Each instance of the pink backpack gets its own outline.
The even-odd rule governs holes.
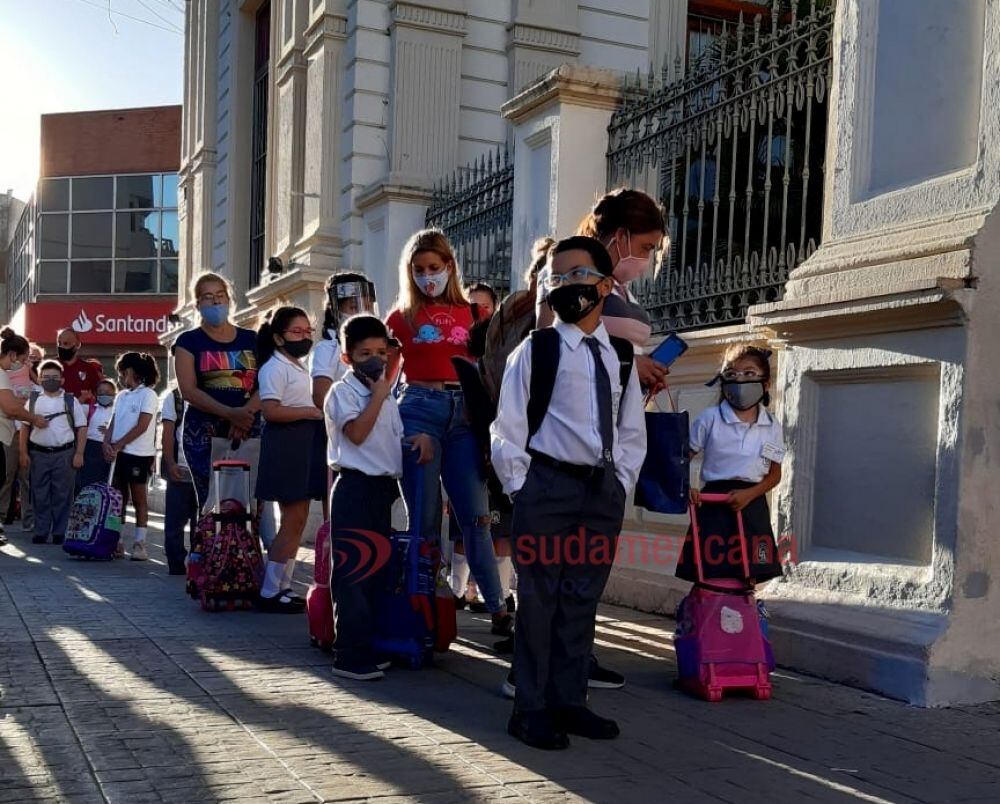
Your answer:
[[[330,584],[331,560],[330,522],[324,522],[318,530],[315,539],[314,582],[307,591],[306,600],[307,615],[311,644],[324,650],[331,650],[334,642],[334,620],[333,605]]]
[[[705,584],[701,559],[701,549],[696,506],[690,505],[690,511],[693,554],[699,581],[678,607],[674,644],[678,663],[678,687],[711,702],[720,701],[726,689],[745,689],[758,700],[770,699],[772,690],[769,675],[774,666],[770,645],[762,629],[762,615],[752,592],[742,580],[712,579],[710,586]],[[742,514],[736,513],[742,552],[744,575],[750,577],[748,553]],[[728,504],[728,496],[723,494],[704,494],[701,498],[703,504]]]

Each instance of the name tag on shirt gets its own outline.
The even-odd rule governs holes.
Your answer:
[[[785,454],[785,450],[777,445],[765,442],[761,447],[760,456],[775,463],[781,463]]]

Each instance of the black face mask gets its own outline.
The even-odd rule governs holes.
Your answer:
[[[57,351],[59,359],[64,362],[69,362],[74,358],[78,350],[78,347],[66,348],[68,347],[57,347]]]
[[[363,361],[353,365],[354,372],[369,383],[373,383],[379,380],[382,376],[385,370],[386,365],[384,361],[377,356],[373,356]]]
[[[601,300],[598,284],[572,284],[560,286],[548,292],[547,303],[560,320],[569,324],[577,323],[594,309]]]
[[[303,357],[309,353],[313,343],[311,339],[306,338],[298,341],[285,341],[282,348],[291,356],[297,358]]]
[[[763,381],[723,381],[722,385],[723,396],[733,409],[742,411],[751,409],[757,405],[763,400],[765,393]]]

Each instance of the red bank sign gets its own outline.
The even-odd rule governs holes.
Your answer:
[[[79,333],[84,343],[119,345],[157,345],[159,335],[166,331],[169,325],[168,317],[175,307],[174,301],[121,302],[88,300],[79,302],[40,302],[26,304],[24,329],[27,339],[43,343],[54,343],[59,330],[70,327]]]

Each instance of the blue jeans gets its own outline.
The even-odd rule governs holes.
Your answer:
[[[194,485],[190,482],[180,482],[168,480],[166,484],[164,526],[164,549],[170,570],[184,570],[186,554],[184,530],[188,528],[192,539],[197,525],[197,505]]]
[[[411,385],[404,388],[399,401],[399,409],[406,437],[426,432],[431,437],[434,448],[433,460],[423,467],[423,489],[416,489],[418,476],[416,454],[408,448],[404,448],[403,491],[408,511],[414,511],[415,494],[420,493],[423,499],[421,531],[426,537],[440,538],[441,516],[438,504],[439,484],[443,484],[462,532],[468,564],[490,613],[500,612],[504,605],[490,529],[491,514],[479,447],[466,419],[463,395],[460,391],[440,391]]]

